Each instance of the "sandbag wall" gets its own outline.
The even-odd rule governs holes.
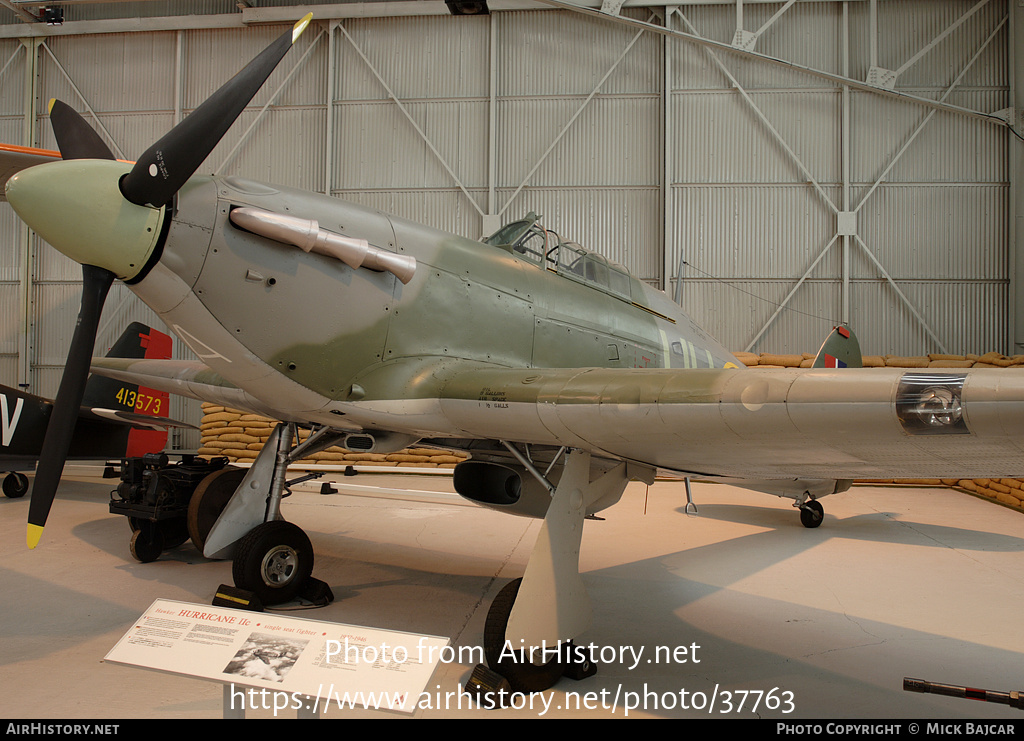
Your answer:
[[[208,403],[202,403],[203,415],[199,456],[226,456],[233,462],[252,462],[256,457],[269,437],[276,423],[272,419]],[[453,467],[466,457],[435,449],[413,448],[390,454],[354,453],[338,447],[333,447],[312,455],[302,462],[341,465],[356,464],[392,467]],[[310,431],[300,430],[300,439],[305,439]]]
[[[1024,366],[1024,354],[1007,357],[995,352],[991,352],[984,355],[969,354],[965,355],[939,354],[931,354],[923,356],[862,356],[863,367],[937,368],[970,368],[974,367],[1005,368],[1016,366]],[[810,368],[816,355],[810,353],[794,354],[782,354],[735,352],[735,356],[748,367],[795,367]]]
[[[1024,368],[1024,355],[1005,356],[995,352],[982,355],[931,354],[924,356],[863,356],[863,366],[868,367],[933,368]],[[997,501],[1024,512],[1024,480],[1018,479],[901,479],[897,480],[869,480],[860,483],[942,486],[950,486]],[[737,352],[736,357],[747,366],[753,368],[776,367],[810,367],[815,356],[809,353],[795,354],[780,354]]]

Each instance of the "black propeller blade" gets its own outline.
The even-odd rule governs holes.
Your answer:
[[[83,264],[83,292],[82,303],[65,368],[44,438],[28,516],[28,544],[31,549],[37,544],[54,498],[70,445],[84,392],[98,325],[105,298],[115,277],[113,273],[105,269]],[[63,159],[116,159],[99,136],[77,112],[65,103],[55,99],[50,104],[51,124]]]
[[[59,100],[53,99],[50,103],[50,122],[63,160],[80,159],[100,159],[115,160],[116,158],[95,130],[71,107]]]
[[[34,483],[28,519],[29,524],[27,538],[29,547],[34,549],[42,532],[63,470],[85,389],[99,321],[105,299],[115,277],[113,273],[105,269],[83,264],[83,290],[82,303],[65,368],[46,431]]]
[[[195,172],[266,80],[309,22],[312,15],[308,15],[291,30],[281,36],[181,122],[145,152],[121,183],[122,192],[126,199],[138,205],[164,206]]]
[[[122,180],[121,191],[127,200],[137,205],[159,208],[168,203],[205,159],[309,23],[310,13],[274,42],[190,115],[149,149]],[[106,296],[117,275],[105,268],[83,264],[83,291],[82,304],[64,372],[45,435],[32,493],[27,538],[29,548],[34,548],[40,539],[66,460],[85,389],[99,322]],[[51,104],[51,122],[63,159],[115,159],[107,146],[81,116],[64,103],[54,100]]]

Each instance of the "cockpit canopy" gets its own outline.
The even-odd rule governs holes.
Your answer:
[[[506,249],[548,270],[593,286],[627,300],[631,300],[631,278],[626,269],[600,255],[586,250],[577,243],[563,240],[557,233],[540,225],[540,217],[531,211],[524,219],[507,224],[483,241],[488,244]]]

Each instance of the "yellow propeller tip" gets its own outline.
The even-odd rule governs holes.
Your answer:
[[[49,101],[48,106],[48,113],[52,113],[52,110],[55,104],[57,99],[52,97]]]
[[[38,544],[44,529],[43,526],[28,524],[27,529],[27,544],[29,549],[34,549]]]
[[[312,12],[308,13],[293,26],[292,43],[294,44],[295,42],[304,31],[311,21],[313,16]]]

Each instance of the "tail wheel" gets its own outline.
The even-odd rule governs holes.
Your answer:
[[[566,667],[559,654],[544,662],[540,656],[535,664],[523,649],[513,651],[511,646],[506,646],[506,632],[509,618],[522,582],[520,577],[504,586],[492,602],[486,620],[484,632],[484,649],[487,662],[490,668],[507,679],[513,691],[527,693],[540,691],[550,688],[563,674]]]
[[[810,498],[800,509],[800,515],[801,523],[807,528],[815,528],[821,525],[824,514],[822,505],[816,500]]]
[[[264,604],[272,605],[290,601],[297,595],[311,574],[314,560],[313,548],[306,534],[294,524],[281,520],[276,520],[258,525],[239,541],[232,569],[233,577],[236,587],[253,592]]]

